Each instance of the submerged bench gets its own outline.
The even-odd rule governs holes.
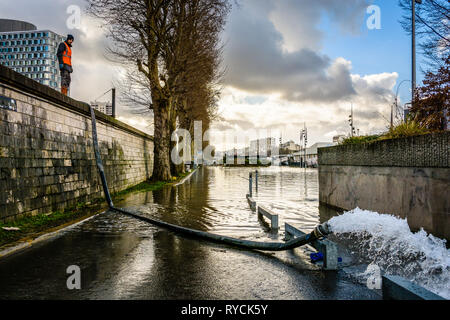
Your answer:
[[[384,300],[445,300],[444,298],[406,279],[399,276],[387,275],[382,275],[382,292]]]
[[[322,253],[324,257],[323,268],[325,270],[338,270],[338,258],[337,245],[331,241],[325,239],[323,240],[317,240],[313,241],[310,245]],[[297,237],[304,236],[306,233],[289,224],[290,223],[285,223],[285,231],[286,237],[285,235],[286,240],[290,240],[293,237]]]
[[[271,229],[274,231],[278,231],[279,228],[278,215],[271,210],[262,206],[258,206],[258,215],[261,215],[267,218],[271,221]]]

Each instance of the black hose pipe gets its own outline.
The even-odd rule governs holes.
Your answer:
[[[165,228],[172,231],[206,240],[213,242],[226,244],[246,249],[268,251],[281,251],[290,250],[305,245],[323,237],[330,233],[329,229],[327,224],[320,225],[314,229],[314,231],[309,234],[296,238],[285,243],[280,243],[260,242],[238,239],[187,228],[171,224],[151,218],[145,217],[114,207],[110,194],[99,150],[97,135],[96,122],[94,109],[90,106],[92,121],[93,141],[96,161],[103,187],[106,200],[109,207],[112,210],[148,223]]]

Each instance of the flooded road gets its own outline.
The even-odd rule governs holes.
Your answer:
[[[43,242],[30,249],[0,260],[0,299],[251,299],[380,299],[380,295],[355,282],[343,272],[323,272],[309,261],[309,253],[314,252],[308,246],[285,252],[269,253],[246,251],[184,237],[117,213],[106,212],[60,233],[57,238]],[[316,170],[272,167],[260,169],[258,193],[254,192],[254,197],[258,203],[268,206],[280,215],[280,230],[278,234],[271,233],[249,208],[245,196],[248,191],[248,173],[256,169],[211,167],[200,170],[186,183],[177,187],[169,187],[153,192],[132,194],[116,205],[127,210],[186,227],[244,239],[263,241],[281,241],[284,235],[284,222],[289,222],[309,232],[320,222],[327,220],[333,213],[322,211],[319,215],[318,196],[318,179]],[[66,268],[75,264],[81,268],[81,290],[68,290],[66,286]]]

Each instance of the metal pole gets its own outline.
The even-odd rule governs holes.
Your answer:
[[[393,112],[394,104],[396,103],[392,103],[391,105],[391,109],[390,124],[390,128],[392,131],[393,127]]]
[[[112,117],[115,118],[116,118],[116,90],[114,87],[112,90]]]
[[[114,206],[109,190],[107,183],[106,174],[105,176],[104,168],[100,154],[100,150],[98,145],[97,130],[95,114],[95,112],[91,105],[90,108],[92,123],[92,133],[94,150],[96,161],[100,176],[106,200],[110,208],[113,208]]]
[[[258,191],[258,177],[259,175],[258,170],[256,170],[255,175],[255,183],[256,191]]]
[[[306,170],[306,143],[305,141],[304,152],[304,167]]]
[[[401,81],[397,87],[395,99],[395,106],[396,114],[398,114],[398,110],[399,106],[398,105],[398,101],[399,91],[402,84],[409,81],[410,80],[404,80],[402,81]]]
[[[300,168],[302,167],[302,162],[301,151],[303,139],[303,131],[300,131],[300,138],[299,145],[300,147],[299,152]]]
[[[353,102],[351,105],[351,137],[354,137],[354,128],[353,113]]]
[[[249,173],[249,196],[252,197],[252,173]]]
[[[415,4],[416,0],[412,0],[412,95],[411,104],[413,105],[414,98],[416,87],[416,43],[415,34],[416,30],[415,25]]]

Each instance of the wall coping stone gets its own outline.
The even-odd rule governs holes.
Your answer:
[[[450,168],[450,131],[441,132],[396,139],[383,140],[367,143],[335,146],[318,149],[318,159],[319,165],[365,166],[414,167],[425,167]]]

